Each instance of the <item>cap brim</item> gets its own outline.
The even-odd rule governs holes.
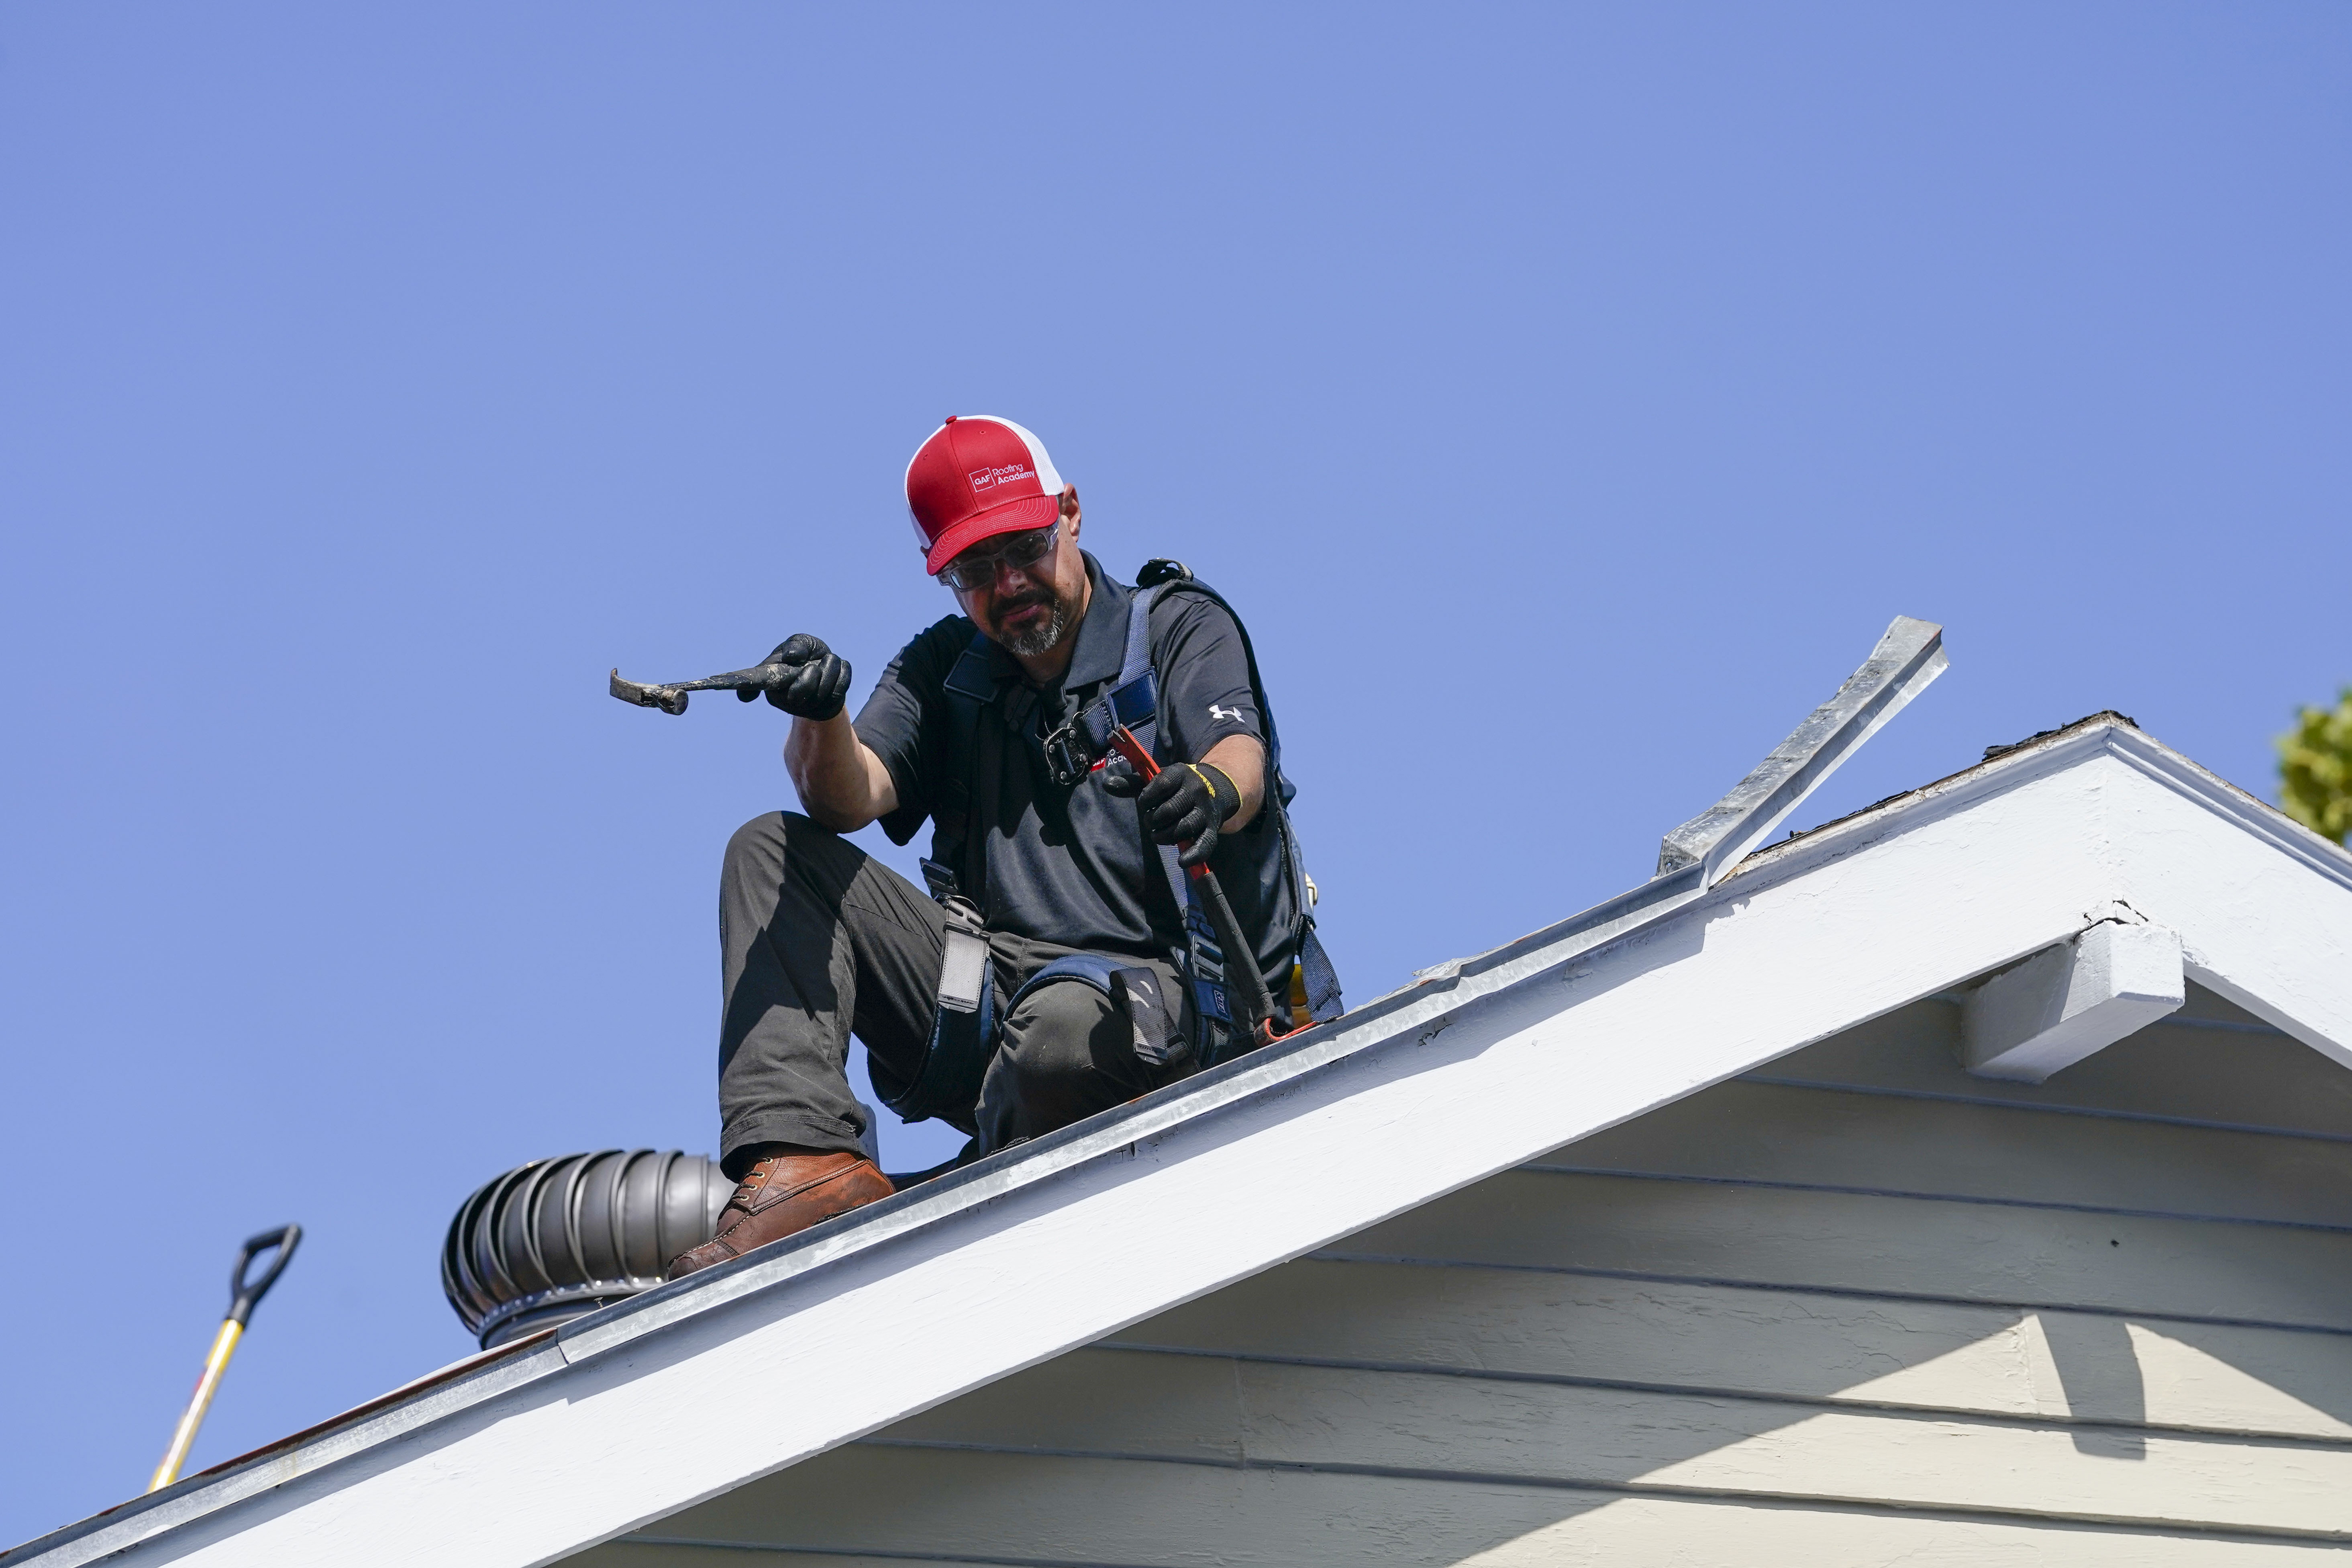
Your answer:
[[[935,577],[954,557],[979,542],[1001,533],[1033,530],[1047,526],[1059,516],[1060,498],[1056,495],[1023,498],[975,514],[951,526],[926,553],[926,571]]]

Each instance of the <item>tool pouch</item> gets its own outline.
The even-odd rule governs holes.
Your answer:
[[[992,975],[986,936],[979,911],[968,900],[953,895],[942,900],[947,924],[932,1029],[919,1071],[902,1093],[883,1102],[907,1122],[964,1112],[976,1101],[990,1057],[994,1048],[995,1019]]]

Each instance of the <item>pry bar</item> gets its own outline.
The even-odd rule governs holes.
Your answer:
[[[1185,868],[1226,959],[1226,979],[1229,992],[1238,991],[1254,1044],[1264,1045],[1283,1032],[1288,1016],[1276,1012],[1275,1003],[1257,963],[1254,946],[1245,940],[1218,879],[1205,863]],[[1120,725],[1113,731],[1110,748],[1147,782],[1160,771],[1155,760],[1126,726]]]

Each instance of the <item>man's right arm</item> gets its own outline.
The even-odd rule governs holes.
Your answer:
[[[929,761],[940,742],[940,694],[945,674],[972,638],[969,622],[950,616],[918,635],[890,661],[853,724],[845,707],[850,681],[847,664],[814,637],[797,636],[780,647],[775,660],[796,666],[793,679],[768,692],[768,700],[795,721],[783,750],[784,760],[808,816],[835,832],[852,833],[879,820],[894,843],[906,844],[929,813],[925,781],[932,773]]]
[[[896,784],[883,760],[860,740],[845,710],[822,720],[795,717],[783,751],[784,760],[807,815],[824,826],[844,834],[861,829],[898,806]]]

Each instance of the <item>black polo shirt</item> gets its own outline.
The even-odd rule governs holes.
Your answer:
[[[998,764],[992,791],[975,779],[972,834],[983,834],[985,882],[980,900],[991,927],[1089,951],[1163,958],[1183,943],[1181,923],[1159,854],[1143,829],[1138,803],[1108,795],[1097,773],[1070,787],[1055,784],[1044,751],[1045,735],[1117,683],[1135,590],[1111,580],[1087,554],[1092,596],[1063,681],[1035,688],[1002,647],[988,644],[996,697],[982,708],[979,723],[1003,726],[1003,744],[973,750],[972,766],[992,750]],[[1150,612],[1149,640],[1159,689],[1157,754],[1163,764],[1197,760],[1228,734],[1265,735],[1244,646],[1231,615],[1201,594],[1164,590]],[[859,738],[888,766],[899,804],[881,823],[893,842],[906,844],[931,813],[954,745],[944,681],[975,636],[970,618],[955,615],[921,632],[891,661],[855,722]],[[1212,860],[1245,930],[1259,937],[1263,963],[1286,963],[1291,931],[1276,903],[1282,846],[1265,811],[1248,828],[1223,837]]]

